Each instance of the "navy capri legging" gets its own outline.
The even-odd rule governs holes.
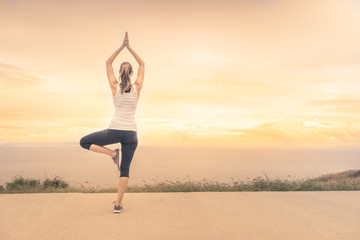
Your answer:
[[[91,145],[94,144],[101,146],[118,143],[121,143],[122,148],[121,149],[122,154],[121,158],[120,171],[120,177],[129,177],[129,171],[131,162],[136,149],[138,144],[137,132],[132,130],[105,129],[105,130],[98,131],[85,136],[81,138],[80,143],[81,147],[89,150]]]

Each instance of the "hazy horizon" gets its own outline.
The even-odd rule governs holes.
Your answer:
[[[346,147],[324,148],[317,147],[295,148],[234,148],[159,146],[151,146],[141,145],[137,150],[131,163],[129,185],[153,184],[157,181],[180,181],[188,179],[199,181],[205,178],[210,181],[231,182],[238,179],[245,181],[249,178],[264,177],[264,173],[271,178],[292,179],[311,178],[325,174],[338,172],[353,169],[359,169],[360,159],[360,149]],[[0,145],[0,185],[10,181],[16,176],[40,179],[51,178],[58,176],[71,183],[71,185],[110,186],[116,187],[119,176],[119,172],[109,157],[83,149],[78,145],[30,144],[16,144]],[[108,145],[112,148],[119,147],[119,144]]]

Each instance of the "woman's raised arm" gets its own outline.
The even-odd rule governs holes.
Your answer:
[[[134,57],[137,61],[139,65],[145,64],[144,63],[144,62],[137,54],[129,45],[126,46],[130,52]]]
[[[120,48],[116,50],[106,62],[106,66],[107,76],[110,87],[113,94],[114,95],[115,95],[117,86],[117,80],[114,74],[113,67],[112,68],[112,63],[121,50],[125,47],[123,46],[120,47]]]
[[[128,49],[136,59],[139,64],[139,67],[136,81],[133,83],[138,86],[137,90],[140,91],[143,85],[144,77],[144,72],[145,64],[143,60],[138,56],[132,48],[128,47]]]
[[[126,32],[123,42],[119,49],[116,50],[109,58],[106,62],[106,63],[110,63],[111,64],[114,60],[124,47],[126,47],[128,44],[127,32]]]
[[[123,43],[109,58],[110,59],[106,60],[106,68],[108,80],[113,96],[115,95],[117,86],[116,84],[118,83],[113,70],[112,64],[114,60],[121,51],[127,44],[127,36],[125,36]]]
[[[119,46],[121,47],[117,49],[106,61],[106,63],[110,63],[111,64],[117,56],[122,50],[125,46],[123,45],[121,46]]]
[[[143,85],[144,77],[144,72],[145,64],[144,62],[132,48],[130,47],[127,32],[126,33],[126,46],[127,48],[137,61],[139,65],[139,67],[136,81],[134,83],[137,87],[138,93],[140,93],[140,91]]]

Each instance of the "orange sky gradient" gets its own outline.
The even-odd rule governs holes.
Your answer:
[[[139,101],[136,115],[137,119],[139,144],[153,145],[232,146],[317,145],[359,145],[360,138],[360,2],[355,0],[276,1],[272,0],[238,1],[231,0],[217,1],[55,1],[0,1],[0,143],[17,142],[79,142],[81,137],[93,132],[107,128],[114,111],[111,92],[106,75],[105,62],[122,43],[126,31],[128,31],[130,45],[146,63],[144,84]],[[129,61],[135,70],[132,81],[136,79],[138,64],[125,48],[113,63],[116,78],[120,64],[124,61]]]

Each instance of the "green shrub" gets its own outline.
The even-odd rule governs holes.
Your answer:
[[[43,181],[43,185],[44,189],[51,188],[66,188],[70,185],[68,183],[62,180],[58,177],[54,177],[56,178],[53,178],[53,180],[47,179]]]
[[[69,184],[58,177],[56,176],[55,178],[51,179],[46,179],[42,182],[38,179],[33,179],[21,177],[17,176],[17,177],[13,178],[12,182],[7,182],[2,186],[0,188],[0,192],[3,193],[20,193],[25,192],[23,193],[36,192],[46,192],[53,191],[53,189],[64,189],[68,188]]]
[[[35,179],[31,179],[20,177],[15,177],[12,182],[9,182],[5,183],[5,186],[6,190],[11,191],[17,191],[26,189],[30,189],[37,188],[41,186],[40,180]]]

